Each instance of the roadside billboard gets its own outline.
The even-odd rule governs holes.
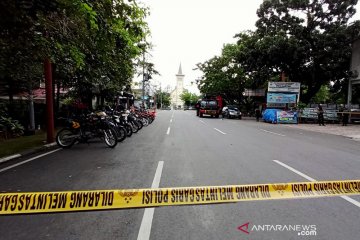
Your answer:
[[[297,112],[289,111],[277,111],[276,115],[277,119],[277,123],[291,123],[296,124],[297,122]]]
[[[267,103],[296,103],[297,99],[297,95],[296,94],[292,94],[274,93],[268,93],[267,96]]]
[[[280,93],[278,92],[287,93],[294,93],[299,94],[300,92],[300,83],[298,82],[269,82],[268,85],[268,92],[275,92]]]

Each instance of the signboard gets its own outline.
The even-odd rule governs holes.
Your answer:
[[[277,123],[297,123],[297,112],[287,111],[277,111],[276,114],[277,119]]]
[[[301,112],[301,118],[311,119],[315,120],[318,119],[318,112],[316,108],[304,108]],[[334,121],[338,121],[339,119],[337,114],[338,110],[327,109],[325,110],[324,111],[324,118],[325,120]]]
[[[273,93],[268,93],[267,96],[267,102],[270,103],[296,103],[296,94],[291,94]]]
[[[327,109],[329,110],[325,110],[324,113],[324,119],[326,120],[335,121],[339,120],[337,112],[338,112],[337,110],[333,110]]]
[[[287,123],[296,124],[298,119],[297,112],[289,111],[284,111],[276,109],[266,109],[263,114],[263,118],[265,122],[278,123]]]
[[[301,112],[301,117],[304,118],[312,119],[316,119],[318,118],[317,113],[317,109],[315,108],[304,108]]]
[[[244,96],[250,96],[261,97],[265,96],[265,89],[245,89],[243,93]]]
[[[291,93],[295,93],[299,94],[300,92],[300,83],[298,82],[269,82],[268,85],[268,92],[278,92]]]
[[[268,103],[266,104],[267,108],[285,108],[286,107],[286,103]]]

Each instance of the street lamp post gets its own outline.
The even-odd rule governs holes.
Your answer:
[[[160,109],[162,109],[162,95],[163,97],[161,86],[161,82],[160,85]]]
[[[142,104],[144,108],[145,106],[145,46],[144,44],[143,57],[143,70],[142,74],[143,72],[142,87]]]
[[[145,39],[143,39],[138,43],[138,47],[142,50],[142,101],[141,101],[144,108],[145,106],[145,83],[147,79],[146,77],[145,68],[146,49],[146,43]]]

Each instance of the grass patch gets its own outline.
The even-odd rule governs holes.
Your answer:
[[[40,147],[44,145],[46,140],[46,132],[40,131],[36,131],[35,135],[29,136],[24,136],[16,138],[0,141],[0,158],[19,153],[23,151],[31,149],[36,147]]]

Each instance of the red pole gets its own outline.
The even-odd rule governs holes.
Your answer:
[[[52,80],[52,70],[51,63],[49,58],[46,58],[44,64],[45,81],[46,95],[46,102],[47,128],[47,143],[50,143],[54,142],[54,120],[53,105],[53,101]]]

